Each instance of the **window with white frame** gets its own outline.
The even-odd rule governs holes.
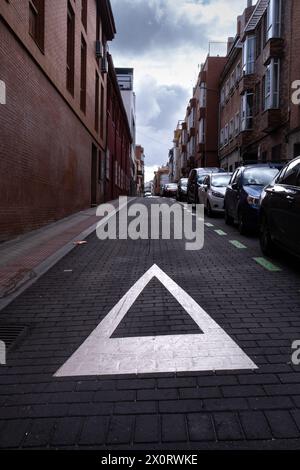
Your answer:
[[[281,33],[281,0],[269,0],[269,3],[267,11],[267,39],[280,37]]]
[[[267,67],[266,72],[263,83],[264,83],[264,110],[278,108],[279,106],[279,86],[280,64],[280,59],[272,59],[270,63]]]
[[[199,104],[201,108],[205,108],[206,106],[207,88],[207,84],[205,82],[201,82],[200,87],[200,91]]]
[[[224,128],[222,128],[220,132],[220,146],[222,147],[224,144]]]
[[[252,74],[254,73],[255,60],[256,48],[256,37],[254,36],[247,36],[246,39],[243,44],[243,71],[245,75]]]
[[[240,114],[238,111],[235,116],[235,135],[238,135],[240,130]]]
[[[235,79],[237,83],[240,80],[241,76],[241,63],[238,63],[236,67],[235,74]]]
[[[205,120],[203,117],[199,122],[199,143],[201,144],[205,143]]]
[[[243,131],[252,129],[253,125],[253,112],[254,96],[253,92],[248,91],[242,95],[241,112],[241,130]]]
[[[229,96],[230,88],[230,82],[228,79],[225,86],[225,98],[226,100]]]
[[[233,139],[234,129],[234,121],[232,118],[229,124],[229,140],[232,140]]]
[[[220,97],[221,105],[223,105],[225,101],[225,90],[224,85],[221,90],[221,91]]]
[[[229,128],[228,124],[225,125],[224,138],[224,144],[226,145],[228,144],[229,136]]]

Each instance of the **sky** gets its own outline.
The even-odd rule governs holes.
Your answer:
[[[211,56],[225,51],[227,37],[236,35],[236,19],[247,5],[247,0],[111,0],[117,31],[116,37],[110,45],[110,50],[116,67],[134,67],[134,86],[137,102],[137,144],[141,144],[145,150],[145,181],[153,180],[153,172],[168,161],[168,150],[172,147],[173,133],[179,120],[184,119],[186,108],[197,79],[200,64],[204,62],[211,43]]]

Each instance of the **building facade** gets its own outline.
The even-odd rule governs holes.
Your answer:
[[[107,104],[107,42],[113,40],[116,30],[109,0],[11,0],[0,2],[0,80],[5,86],[5,104],[0,104],[0,240],[5,240],[104,201],[108,198],[106,194]]]
[[[130,127],[131,133],[132,142],[131,147],[131,173],[130,194],[135,195],[137,191],[136,183],[137,179],[137,170],[135,157],[136,137],[136,96],[134,92],[134,68],[116,68],[116,73],[127,116]]]
[[[169,182],[169,168],[168,166],[164,166],[159,168],[158,169],[154,174],[154,195],[158,197],[161,193],[162,188],[164,184],[168,184]]]
[[[106,196],[108,200],[112,200],[122,195],[128,195],[130,191],[131,163],[131,147],[132,141],[131,132],[119,86],[111,54],[108,54],[107,100],[107,139],[106,162],[105,168],[106,174]]]
[[[269,162],[283,162],[300,154],[299,107],[292,104],[291,97],[292,84],[300,70],[300,61],[296,52],[299,47],[299,32],[300,10],[299,2],[292,0],[259,0],[254,8],[250,2],[242,17],[238,18],[238,32],[227,58],[227,63],[221,79],[221,94],[219,152],[221,167],[231,170],[242,163]]]
[[[135,150],[135,155],[136,177],[136,192],[137,196],[142,196],[144,195],[145,175],[145,161],[144,148],[140,145],[136,145]]]

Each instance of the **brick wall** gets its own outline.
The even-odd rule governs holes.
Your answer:
[[[75,14],[75,65],[74,98],[66,88],[67,0],[45,0],[45,43],[44,54],[38,47],[29,34],[29,12],[27,0],[11,0],[0,4],[0,80],[5,81],[7,93],[7,104],[0,106],[0,240],[5,240],[21,233],[31,230],[80,210],[90,207],[91,202],[100,203],[104,198],[104,184],[100,180],[100,159],[105,158],[106,142],[106,132],[101,139],[100,130],[95,131],[95,71],[98,69],[100,90],[102,85],[105,91],[103,105],[99,103],[99,110],[104,109],[104,129],[106,130],[106,74],[101,74],[95,55],[96,25],[96,0],[88,0],[88,12],[87,33],[81,21],[81,2],[69,0]],[[86,111],[85,115],[80,109],[80,62],[81,34],[85,39],[87,46],[87,80]],[[92,144],[94,144],[97,153],[92,175]],[[94,184],[94,200],[92,201],[92,179]],[[103,24],[100,24],[100,38]]]

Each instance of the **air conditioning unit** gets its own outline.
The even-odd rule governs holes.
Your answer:
[[[96,51],[96,58],[98,59],[102,59],[104,54],[104,48],[102,43],[100,42],[102,41],[97,40],[96,43],[95,47]]]

